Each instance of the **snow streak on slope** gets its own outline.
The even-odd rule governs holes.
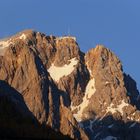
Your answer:
[[[11,44],[15,43],[14,42],[11,38],[7,40],[1,40],[0,43],[0,55],[2,55],[3,56],[6,50],[10,45]],[[23,32],[23,34],[16,38],[13,39],[15,40],[20,39],[25,40],[27,38],[25,34]]]
[[[123,115],[123,108],[128,106],[129,104],[124,102],[124,100],[122,100],[121,104],[116,107],[113,107],[113,106],[112,102],[109,107],[108,107],[106,111],[109,112],[111,112],[113,114],[117,112],[118,112],[122,113],[120,114]]]
[[[82,121],[82,117],[86,118],[86,113],[84,116],[83,112],[85,108],[89,105],[89,101],[92,95],[96,92],[95,83],[95,79],[93,77],[92,72],[88,65],[88,61],[87,64],[86,62],[87,68],[90,74],[91,79],[89,81],[86,87],[85,94],[83,98],[83,102],[78,106],[72,106],[72,103],[71,105],[71,109],[72,111],[76,109],[78,109],[78,112],[75,114],[74,115],[75,119],[79,122]]]
[[[73,110],[77,108],[78,110],[79,111],[75,114],[74,115],[74,116],[79,123],[82,119],[84,109],[88,106],[89,102],[89,100],[93,94],[94,94],[96,90],[95,85],[95,80],[93,77],[88,83],[86,87],[85,96],[83,97],[83,101],[80,105],[75,107],[71,106],[72,111]]]
[[[71,63],[67,65],[65,64],[64,66],[60,67],[54,66],[54,64],[52,64],[48,70],[48,71],[50,74],[50,75],[54,81],[59,82],[60,78],[64,77],[62,76],[67,76],[72,73],[75,67],[76,64],[77,66],[78,60],[75,58],[71,58],[73,59],[69,60],[70,62]]]
[[[107,136],[107,137],[102,140],[117,140],[117,138],[112,136]]]

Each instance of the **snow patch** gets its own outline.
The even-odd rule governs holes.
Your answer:
[[[93,119],[95,120],[90,120],[90,124],[89,127],[91,131],[93,131],[93,127],[92,129],[94,122],[95,124],[98,119],[98,118]]]
[[[135,111],[132,115],[134,116],[135,115]]]
[[[56,40],[60,40],[67,39],[74,39],[72,40],[76,41],[76,37],[68,36],[63,36],[65,37],[60,37],[56,38]]]
[[[117,140],[117,138],[112,136],[107,136],[107,137],[102,140]]]
[[[110,128],[111,128],[115,125],[113,124],[112,124],[107,127]]]
[[[87,60],[86,65],[91,77],[93,76],[92,73],[91,69],[89,67],[89,60],[88,62]]]
[[[93,77],[88,83],[86,87],[85,96],[84,94],[83,101],[79,106],[75,107],[71,106],[72,111],[74,108],[78,108],[78,112],[75,114],[74,115],[75,119],[79,122],[82,120],[83,112],[85,108],[89,105],[89,100],[94,93],[96,92],[95,84],[95,80]]]
[[[139,118],[135,118],[136,112],[135,112],[129,116],[127,116],[127,119],[133,121],[137,122],[138,124],[140,121],[140,119]]]
[[[122,100],[121,104],[116,107],[113,107],[114,105],[112,102],[109,107],[108,107],[106,111],[109,112],[111,112],[113,114],[117,112],[117,111],[121,113],[122,116],[123,114],[123,108],[128,106],[129,104],[124,102],[124,100]]]
[[[0,41],[0,55],[4,55],[6,48],[8,48],[11,43],[9,39],[8,41]]]
[[[90,124],[89,127],[91,131],[93,131],[92,127],[93,125],[93,121],[90,120]]]
[[[102,132],[100,132],[96,134],[94,138],[95,139],[102,134],[100,133]]]
[[[128,120],[139,122],[140,120],[140,119],[135,119],[134,117],[130,116],[128,116],[127,119],[130,119]],[[133,115],[133,114],[132,113],[132,115]]]
[[[25,40],[26,39],[26,35],[24,33],[18,38]]]
[[[106,86],[110,84],[112,84],[108,81],[106,81],[105,84]]]
[[[64,77],[62,76],[67,76],[72,73],[75,67],[76,64],[77,66],[78,60],[75,58],[71,58],[73,59],[69,60],[70,62],[71,63],[67,65],[66,63],[64,66],[60,67],[58,67],[53,64],[52,64],[48,70],[48,71],[50,74],[50,75],[54,81],[59,82],[60,78]]]
[[[9,47],[10,43],[9,41],[0,41],[0,49],[3,49]]]
[[[137,123],[138,122],[133,122],[135,123],[131,124],[129,128],[130,128],[134,127]]]

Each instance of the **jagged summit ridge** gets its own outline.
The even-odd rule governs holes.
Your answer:
[[[26,30],[17,34],[17,35],[11,37],[6,40],[0,41],[1,45],[0,54],[2,54],[0,57],[0,80],[5,82],[16,91],[16,93],[23,97],[29,111],[38,122],[43,125],[48,126],[56,131],[60,131],[63,135],[67,135],[74,139],[92,139],[94,140],[110,138],[119,139],[123,139],[128,136],[128,138],[140,137],[136,130],[137,127],[139,127],[140,117],[138,97],[139,95],[134,81],[123,72],[121,63],[117,56],[108,49],[102,45],[98,45],[94,48],[88,51],[86,54],[81,51],[75,38],[70,36],[58,37],[52,36],[48,36],[42,33],[30,30]],[[11,93],[12,102],[15,97]],[[3,94],[3,90],[0,90],[0,95]],[[125,127],[125,130],[121,130],[121,127]],[[129,132],[135,132],[135,135],[134,135]],[[7,46],[6,42],[11,42]],[[21,106],[20,110],[24,110]],[[12,91],[8,90],[9,94]],[[130,85],[133,85],[132,89]],[[0,86],[0,89],[4,87]]]

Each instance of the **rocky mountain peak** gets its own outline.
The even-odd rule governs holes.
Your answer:
[[[0,41],[0,95],[4,95],[12,102],[15,104],[21,102],[17,111],[24,110],[23,112],[28,112],[29,116],[36,122],[46,127],[48,127],[56,131],[68,136],[73,139],[81,139],[85,140],[88,139],[95,140],[108,138],[121,139],[128,136],[124,135],[124,131],[129,134],[129,137],[140,137],[135,128],[139,126],[140,119],[139,104],[139,93],[137,89],[135,81],[129,76],[125,74],[122,69],[122,65],[118,57],[110,50],[102,45],[98,45],[94,48],[88,51],[86,54],[81,51],[76,40],[76,38],[71,36],[57,37],[51,35],[49,36],[42,33],[30,30],[25,30],[11,37]],[[120,127],[125,127],[125,130],[121,130]],[[131,133],[127,132],[135,132],[136,136]],[[23,116],[27,116],[23,113],[19,114]],[[8,90],[4,89],[9,86]],[[4,100],[0,96],[0,100]],[[3,81],[6,86],[3,86]]]

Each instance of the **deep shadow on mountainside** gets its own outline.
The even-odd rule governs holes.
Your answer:
[[[107,115],[109,116],[104,117],[102,121],[100,121],[100,117],[97,121],[96,119],[95,126],[91,129],[93,129],[93,131],[92,133],[90,129],[85,129],[86,133],[92,138],[95,140],[105,140],[103,139],[108,140],[108,139],[111,140],[139,140],[140,138],[139,129],[140,131],[140,123],[133,121],[126,122],[118,119],[116,119],[111,115]],[[87,126],[89,125],[89,121],[86,121],[86,120],[82,122],[85,126]],[[94,131],[95,134],[96,132],[96,135],[92,135]],[[110,125],[111,123],[115,124],[114,125]],[[111,126],[109,128],[107,125],[109,125]],[[135,127],[132,126],[135,125]],[[101,133],[98,133],[99,132]],[[109,137],[110,136],[112,137]]]
[[[18,91],[17,91],[5,82],[0,80],[0,139],[44,139],[48,140],[65,139],[71,140],[71,138],[67,136],[65,136],[59,132],[55,132],[52,128],[48,127],[43,124],[40,124],[34,116],[28,109],[24,101],[24,100]],[[10,97],[12,96],[10,94],[14,95],[14,97]],[[23,111],[23,107],[24,105],[24,109]]]
[[[28,139],[60,139],[91,140],[132,140],[139,140],[140,136],[139,132],[140,128],[140,103],[139,92],[135,81],[131,76],[126,74],[123,70],[121,62],[117,56],[107,48],[102,45],[98,45],[90,50],[86,53],[81,52],[75,37],[69,36],[58,37],[54,36],[49,36],[42,33],[30,30],[26,30],[4,40],[0,40],[0,139],[14,139],[19,138]]]

